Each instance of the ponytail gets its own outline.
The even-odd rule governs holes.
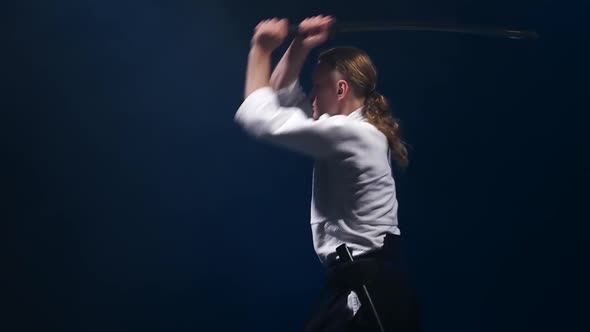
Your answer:
[[[364,113],[368,121],[384,134],[387,138],[391,152],[391,158],[402,168],[406,168],[409,162],[407,150],[401,139],[400,128],[398,121],[390,114],[387,100],[384,96],[373,90],[373,91],[369,93],[365,101]]]
[[[365,97],[363,112],[369,122],[373,125],[386,136],[391,153],[391,158],[402,168],[406,168],[409,162],[406,148],[401,140],[400,127],[396,119],[391,115],[387,101],[383,96],[375,91],[377,80],[377,71],[370,58],[364,51],[354,47],[336,47],[328,50],[322,53],[319,58],[320,62],[325,64],[342,74],[349,83],[356,97],[360,98]]]

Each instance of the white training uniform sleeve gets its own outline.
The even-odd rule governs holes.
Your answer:
[[[258,89],[250,94],[241,104],[234,117],[236,122],[249,134],[254,137],[315,158],[325,158],[338,153],[351,153],[353,149],[359,149],[359,122],[352,121],[343,115],[328,116],[324,115],[317,120],[309,117],[301,107],[293,106],[282,106],[277,92],[270,87],[266,86]]]
[[[313,111],[311,103],[307,96],[304,92],[302,88],[298,79],[297,79],[288,86],[284,88],[277,90],[277,94],[279,101],[280,105],[286,107],[297,107],[303,110],[303,111],[308,117],[312,117],[312,113]]]

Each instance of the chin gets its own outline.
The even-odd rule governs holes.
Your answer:
[[[312,113],[312,118],[315,120],[320,119],[318,118],[322,115],[318,112],[316,112],[318,111],[314,109]]]

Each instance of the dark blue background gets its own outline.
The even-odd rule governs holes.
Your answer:
[[[308,221],[312,161],[250,139],[232,122],[242,97],[245,65],[251,31],[259,20],[275,15],[295,21],[319,13],[334,14],[339,20],[420,20],[534,27],[543,37],[535,42],[424,32],[356,34],[341,35],[324,46],[353,45],[368,51],[380,70],[380,91],[390,99],[411,149],[409,170],[396,173],[404,248],[423,306],[424,331],[582,331],[587,313],[587,255],[582,251],[587,232],[588,138],[588,107],[582,96],[588,87],[584,48],[588,42],[587,6],[580,1],[338,1],[287,3],[272,1],[75,1],[22,1],[4,6],[2,133],[4,253],[8,253],[3,272],[4,331],[46,330],[57,331],[299,331],[321,284],[323,271],[313,251]],[[310,61],[301,79],[309,86]]]

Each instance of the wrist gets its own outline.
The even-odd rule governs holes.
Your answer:
[[[304,42],[304,38],[300,36],[298,36],[293,39],[292,45],[291,45],[294,52],[292,53],[296,53],[299,55],[303,55],[305,56],[309,54],[312,48],[308,46],[306,46]]]
[[[305,40],[305,36],[297,35],[294,39],[293,41],[296,46],[302,50],[306,50],[308,51],[312,48],[308,46],[307,46],[304,41]]]
[[[271,57],[273,51],[263,47],[257,44],[252,44],[251,48],[250,49],[250,56],[265,57]]]

